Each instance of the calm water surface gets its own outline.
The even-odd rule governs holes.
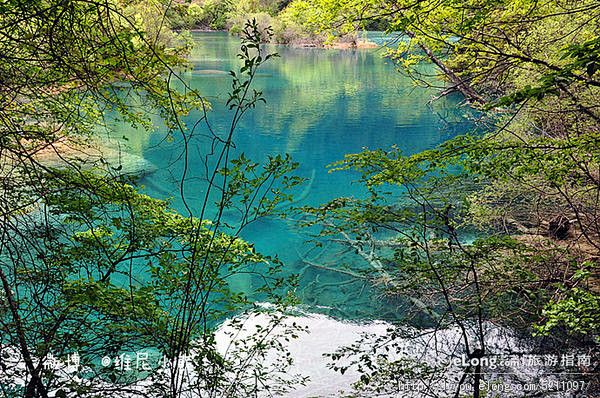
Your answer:
[[[314,180],[298,190],[297,194],[305,198],[297,205],[316,205],[340,196],[360,196],[364,193],[357,184],[351,184],[358,176],[351,172],[328,173],[325,166],[363,149],[390,148],[395,145],[408,154],[431,148],[457,133],[456,129],[444,128],[447,120],[457,120],[452,111],[456,104],[450,99],[437,102],[434,111],[425,104],[435,92],[415,86],[412,81],[398,73],[393,65],[382,58],[380,50],[331,50],[282,46],[269,46],[281,55],[262,66],[255,81],[255,88],[262,90],[267,103],[259,105],[245,116],[234,135],[237,154],[244,152],[246,157],[260,162],[270,155],[289,153],[300,165],[297,174]],[[342,262],[368,267],[361,258],[339,246],[311,250],[312,245],[304,242],[311,237],[289,222],[270,218],[257,221],[243,230],[242,237],[255,243],[258,250],[269,255],[277,254],[285,264],[286,272],[301,273],[300,286],[297,292],[306,305],[330,315],[342,318],[376,317],[389,319],[398,315],[388,309],[396,307],[373,299],[368,287],[359,282],[352,283],[343,275],[306,266],[301,257],[326,265],[335,266]],[[220,32],[193,33],[197,44],[190,58],[195,70],[182,75],[188,84],[206,96],[214,109],[209,114],[210,123],[214,131],[223,136],[228,132],[232,114],[225,105],[231,85],[229,70],[238,70],[241,62],[236,57],[240,43],[239,39]],[[157,166],[158,170],[141,181],[149,194],[158,197],[174,196],[173,205],[185,214],[183,203],[178,198],[176,181],[182,177],[181,140],[177,134],[167,141],[167,133],[164,129],[140,139],[131,134],[131,147]],[[195,212],[199,211],[206,185],[200,178],[205,175],[202,160],[209,147],[207,140],[198,135],[190,144],[188,181],[186,185],[188,204]],[[248,276],[231,281],[238,288],[248,291],[259,282]],[[202,114],[196,113],[185,119],[192,126]],[[204,124],[195,129],[198,134],[207,132]],[[381,42],[381,35],[370,33],[372,39]]]

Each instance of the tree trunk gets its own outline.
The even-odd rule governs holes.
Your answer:
[[[458,76],[433,53],[429,47],[419,42],[418,44],[432,62],[440,68],[446,76],[450,79],[454,86],[452,87],[460,92],[471,102],[485,104],[487,101],[467,84],[467,83]],[[415,33],[407,30],[406,34],[413,39],[417,39]]]

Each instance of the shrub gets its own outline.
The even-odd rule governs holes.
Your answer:
[[[263,40],[268,39],[268,35],[266,33],[268,28],[273,27],[274,23],[274,18],[269,14],[265,12],[249,13],[243,13],[237,12],[229,17],[227,24],[229,27],[229,32],[232,34],[237,35],[241,34],[244,27],[247,21],[250,20],[255,19],[259,29],[261,31]]]

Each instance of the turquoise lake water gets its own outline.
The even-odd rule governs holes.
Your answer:
[[[352,184],[358,175],[351,172],[328,173],[326,166],[343,158],[345,154],[360,152],[364,148],[390,149],[394,144],[408,154],[431,148],[460,132],[460,126],[448,122],[459,120],[456,111],[456,98],[448,98],[436,102],[432,109],[425,104],[435,94],[435,90],[416,87],[410,79],[397,72],[393,64],[381,56],[381,50],[331,50],[273,45],[267,47],[281,56],[271,60],[259,70],[253,87],[263,91],[266,102],[244,116],[234,135],[237,154],[244,152],[246,157],[258,161],[264,161],[268,155],[289,154],[300,164],[296,174],[314,180],[304,200],[296,205],[316,205],[340,196],[360,196],[364,193],[357,184]],[[254,222],[240,233],[243,238],[255,243],[258,250],[269,255],[277,254],[284,263],[286,272],[302,273],[297,293],[307,306],[339,318],[393,318],[398,315],[388,309],[397,307],[373,298],[369,286],[348,280],[341,274],[306,266],[301,255],[327,266],[339,266],[340,262],[367,267],[363,259],[340,246],[311,250],[312,245],[304,242],[311,237],[291,223],[271,217]],[[190,59],[195,70],[183,74],[183,78],[209,100],[213,109],[208,115],[213,131],[223,136],[227,133],[232,115],[225,105],[231,85],[229,70],[239,70],[240,62],[236,57],[241,40],[221,32],[198,32],[193,34],[197,44]],[[174,133],[172,141],[166,139],[167,132],[162,130],[131,143],[149,161],[156,165],[159,170],[141,181],[149,195],[161,198],[173,196],[173,206],[186,215],[182,201],[178,198],[176,181],[180,180],[183,169],[181,139]],[[188,206],[198,215],[205,190],[203,159],[210,147],[209,141],[201,136],[207,128],[200,123],[189,146],[189,171],[186,188]],[[248,276],[231,281],[236,288],[248,292],[259,282]],[[388,39],[377,33],[369,33],[370,39],[380,43]],[[185,119],[192,126],[202,115],[196,112]]]

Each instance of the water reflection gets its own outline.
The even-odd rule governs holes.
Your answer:
[[[270,155],[288,153],[301,164],[299,173],[306,177],[315,176],[302,204],[315,205],[339,196],[362,195],[360,188],[350,183],[357,178],[353,173],[327,173],[325,166],[343,158],[345,154],[360,152],[364,147],[389,149],[394,144],[407,153],[415,153],[432,147],[457,132],[443,128],[439,118],[426,104],[432,94],[430,90],[415,86],[411,80],[400,75],[392,64],[386,62],[377,50],[331,50],[273,45],[269,48],[281,55],[263,66],[256,78],[255,87],[263,92],[267,102],[245,116],[234,135],[238,153],[243,152],[249,158],[259,161]],[[308,238],[291,223],[273,219],[262,219],[244,230],[243,237],[256,243],[258,249],[269,254],[277,254],[286,264],[288,271],[301,273],[300,295],[308,305],[327,307],[325,312],[338,317],[351,318],[373,315],[391,317],[398,315],[381,313],[381,303],[375,301],[362,281],[344,280],[340,275],[308,266],[302,259],[308,255],[321,261],[362,262],[346,250],[335,248],[323,253],[310,252],[310,246],[302,243]],[[197,44],[190,57],[195,69],[182,75],[186,82],[209,99],[214,110],[208,114],[213,131],[224,135],[228,131],[232,116],[225,105],[232,82],[226,71],[239,69],[240,61],[236,57],[240,40],[223,33],[194,33]],[[158,131],[143,142],[139,142],[147,159],[158,166],[159,171],[142,181],[150,194],[162,197],[175,194],[174,205],[183,210],[183,205],[177,197],[177,181],[182,175],[181,140],[175,135],[172,142],[165,141],[167,131]],[[199,211],[205,187],[203,158],[209,149],[209,143],[200,136],[208,129],[201,123],[196,130],[197,138],[189,146],[188,203],[194,210]],[[436,110],[451,119],[456,117],[450,113],[454,106],[451,98],[436,103]],[[250,291],[256,282],[250,276],[232,282],[245,291]],[[191,126],[202,116],[201,112],[186,117],[186,123]]]

